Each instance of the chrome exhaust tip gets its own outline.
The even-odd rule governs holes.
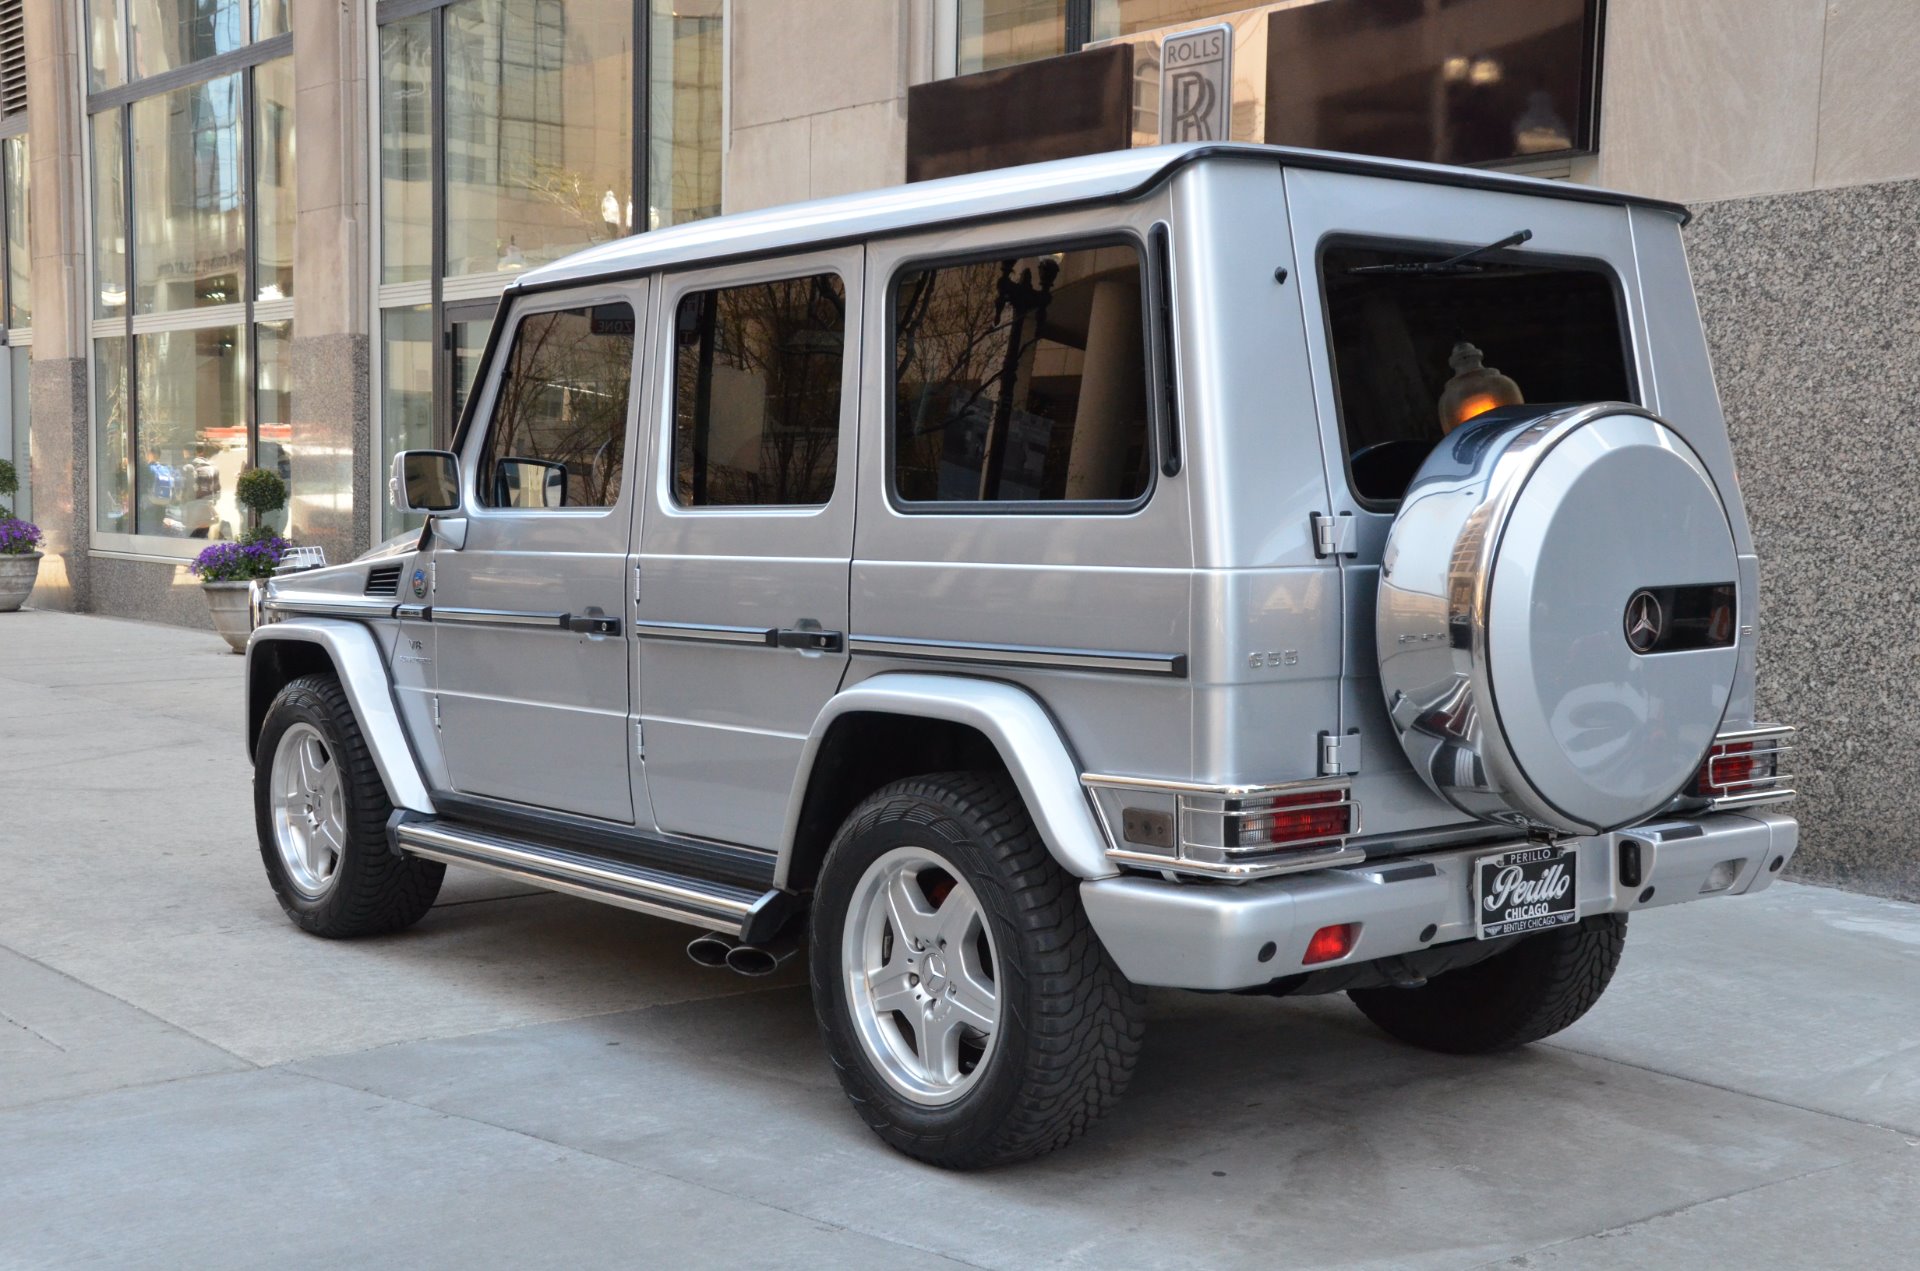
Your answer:
[[[797,944],[789,939],[767,946],[736,944],[727,954],[725,962],[730,969],[743,976],[760,977],[772,975],[797,952]]]
[[[686,953],[692,961],[701,966],[715,969],[729,966],[732,953],[738,948],[738,942],[733,938],[718,932],[708,932],[695,937],[686,947]]]

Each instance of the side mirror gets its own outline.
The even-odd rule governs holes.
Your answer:
[[[565,505],[566,485],[566,468],[564,464],[522,457],[505,457],[494,462],[492,506],[507,508],[535,509],[558,508]]]
[[[419,513],[442,513],[459,509],[461,502],[458,459],[452,452],[431,450],[409,450],[395,455],[389,486],[390,501],[397,511]]]

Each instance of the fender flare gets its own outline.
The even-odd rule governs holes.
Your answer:
[[[820,711],[807,736],[789,802],[774,886],[785,887],[815,762],[830,728],[841,717],[858,712],[934,719],[970,726],[990,740],[1008,770],[1045,844],[1062,867],[1079,879],[1109,878],[1121,872],[1106,856],[1106,840],[1080,782],[1081,771],[1051,715],[1034,695],[1013,684],[949,675],[903,672],[879,674],[835,695]]]
[[[393,806],[431,815],[436,812],[395,705],[388,671],[373,633],[361,623],[341,619],[299,618],[277,622],[254,630],[247,647],[248,720],[255,718],[253,665],[256,651],[269,644],[290,642],[317,645],[327,654],[347,695]]]

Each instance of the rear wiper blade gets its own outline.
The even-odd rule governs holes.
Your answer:
[[[1482,267],[1471,262],[1486,254],[1525,243],[1533,237],[1531,229],[1522,229],[1502,239],[1439,261],[1400,262],[1348,268],[1345,272],[1351,275],[1382,274],[1445,274],[1479,272]]]

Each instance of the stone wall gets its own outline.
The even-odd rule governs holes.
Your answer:
[[[1803,845],[1795,866],[1801,877],[1912,900],[1920,899],[1920,713],[1915,710],[1915,613],[1920,594],[1920,212],[1920,180],[1703,204],[1687,234],[1688,251],[1762,567],[1760,714],[1803,728],[1798,763]]]

